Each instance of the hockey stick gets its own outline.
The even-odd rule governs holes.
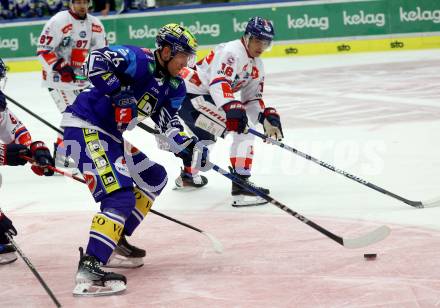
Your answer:
[[[159,216],[169,220],[186,227],[198,232],[206,236],[211,242],[215,251],[218,253],[222,253],[223,251],[223,247],[220,241],[218,240],[213,236],[209,233],[185,223],[166,215],[162,213],[156,211],[152,209],[149,211]]]
[[[39,116],[15,100],[4,94],[7,100],[14,104],[28,113],[32,116],[39,120],[54,130],[61,134],[62,134],[62,131],[58,128],[57,128]]]
[[[241,179],[237,177],[216,165],[210,162],[207,162],[207,166],[211,168],[247,190],[257,195],[304,223],[333,240],[344,247],[352,249],[365,247],[378,242],[386,238],[391,232],[390,228],[384,225],[374,230],[356,238],[345,239],[333,233],[302,215],[294,211],[285,205],[258,189],[250,185]],[[150,133],[157,135],[166,142],[169,142],[168,138],[162,135],[156,130],[142,123],[138,123],[138,126]]]
[[[342,175],[350,179],[375,190],[396,199],[416,208],[434,207],[440,205],[440,198],[424,201],[413,201],[405,198],[401,196],[395,194],[376,185],[372,183],[362,179],[343,170],[337,168],[327,163],[317,159],[309,155],[287,145],[272,138],[270,138],[263,134],[253,129],[248,129],[248,132],[263,139],[265,142],[273,144],[278,146],[300,156],[332,171]]]
[[[61,307],[60,303],[55,296],[48,286],[38,272],[31,262],[25,255],[9,233],[5,233],[10,242],[20,256],[43,287],[52,300],[56,306],[57,307]]]
[[[212,244],[214,250],[218,253],[223,253],[223,248],[221,242],[214,237],[214,236],[209,233],[192,226],[183,222],[151,209],[150,211],[155,214],[169,220],[177,223],[183,226],[185,226],[198,232],[208,237]],[[57,128],[19,103],[13,99],[6,95],[5,96],[8,100],[24,110],[60,134],[64,133],[58,128]],[[83,179],[62,170],[49,165],[48,168],[58,173],[83,183],[87,182]],[[33,162],[32,158],[26,157],[22,157],[28,161]]]
[[[207,232],[195,227],[183,222],[176,219],[154,210],[150,208],[150,212],[156,215],[181,225],[198,232],[207,237],[211,242],[214,251],[220,254],[223,253],[223,247],[220,241],[214,237],[214,236]],[[87,184],[86,180],[85,180],[70,173],[57,168],[52,166],[46,166],[51,170],[58,173],[82,183]],[[20,156],[24,159],[32,163],[35,161],[32,158],[24,156]]]

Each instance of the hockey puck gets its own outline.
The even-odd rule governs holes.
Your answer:
[[[375,254],[364,254],[364,259],[368,260],[372,260],[376,259],[377,255],[378,254],[373,253]]]

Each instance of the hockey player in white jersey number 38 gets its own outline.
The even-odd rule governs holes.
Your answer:
[[[82,73],[81,68],[89,51],[107,46],[104,28],[99,19],[92,15],[88,14],[88,8],[91,4],[91,0],[70,0],[70,10],[66,11],[62,11],[53,16],[45,25],[39,38],[39,42],[37,50],[38,57],[43,67],[42,76],[43,82],[43,87],[47,87],[60,112],[63,113],[68,105],[72,104],[79,93],[91,84],[85,78],[81,78]],[[63,141],[61,134],[54,145],[54,157],[57,163],[67,166],[64,155],[65,150],[62,141]]]
[[[271,46],[274,35],[274,29],[271,21],[258,17],[254,17],[249,20],[243,38],[218,45],[208,56],[198,62],[193,69],[184,68],[180,74],[184,78],[188,93],[179,112],[180,116],[191,131],[201,140],[215,143],[217,135],[223,137],[227,131],[232,134],[233,140],[230,150],[230,158],[233,174],[254,185],[247,180],[251,175],[254,135],[244,133],[247,126],[254,127],[258,122],[262,124],[267,135],[281,141],[283,136],[280,117],[274,108],[266,108],[262,97],[264,82],[264,68],[260,55]],[[184,168],[176,181],[177,188],[192,187],[201,187],[207,184],[206,177],[199,175],[191,161],[184,161]],[[234,183],[232,185],[233,206],[243,206],[263,204],[268,202]],[[270,190],[258,187],[262,191],[268,194]],[[241,96],[239,100],[234,94],[240,91]]]

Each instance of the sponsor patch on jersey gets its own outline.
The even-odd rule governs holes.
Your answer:
[[[85,38],[87,35],[86,31],[80,31],[79,35],[81,38]]]
[[[71,24],[69,24],[65,26],[60,30],[65,34],[67,33],[73,29],[73,25]]]
[[[179,81],[178,80],[174,78],[170,78],[169,82],[173,89],[177,89],[179,85]]]
[[[101,26],[96,24],[92,24],[92,32],[102,33],[101,32],[103,31]]]
[[[130,177],[130,175],[128,167],[127,167],[125,158],[122,156],[121,156],[117,158],[114,165],[115,165],[115,167],[116,171],[128,177]]]
[[[221,85],[224,98],[234,98],[234,96],[231,87],[228,83],[224,82],[222,82]]]

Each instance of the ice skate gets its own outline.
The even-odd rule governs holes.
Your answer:
[[[233,201],[232,204],[233,207],[241,207],[261,205],[268,203],[269,202],[254,193],[247,190],[234,182],[232,182],[232,190],[231,192]],[[257,189],[265,194],[269,194],[270,193],[269,189],[257,186],[249,180],[249,176],[241,175],[237,173],[230,167],[231,172],[234,176],[239,178],[244,181],[247,185],[251,186]]]
[[[128,243],[124,234],[119,241],[117,246],[110,257],[107,263],[102,267],[111,268],[136,268],[140,267],[144,265],[143,259],[146,255],[146,251],[140,248],[134,246]]]
[[[176,178],[175,183],[176,185],[175,190],[185,190],[189,191],[194,190],[200,188],[204,186],[208,183],[208,181],[206,177],[197,173],[198,174],[191,174],[186,172],[182,169],[180,174],[178,178]]]
[[[10,244],[0,244],[0,265],[8,264],[13,262],[17,260],[17,256],[15,252],[16,251],[14,247]]]
[[[101,263],[93,256],[84,255],[82,247],[80,249],[80,259],[77,273],[75,279],[76,285],[73,291],[73,296],[102,296],[119,294],[125,291],[126,287],[126,277],[120,274],[110,272],[106,272],[101,269]]]

